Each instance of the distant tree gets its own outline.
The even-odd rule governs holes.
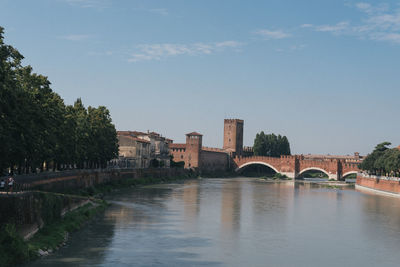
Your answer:
[[[381,175],[388,173],[397,173],[400,169],[400,151],[396,148],[391,149],[387,148],[392,144],[388,142],[384,142],[377,145],[371,154],[368,155],[359,166],[360,169],[367,171],[372,174],[376,174]]]
[[[270,134],[266,135],[263,131],[256,135],[254,142],[253,149],[255,155],[261,156],[265,156],[278,157],[282,155],[291,155],[290,149],[290,145],[288,140],[286,136],[282,136],[280,135],[276,136],[275,134]]]

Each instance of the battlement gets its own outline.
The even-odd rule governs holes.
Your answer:
[[[233,123],[237,122],[240,123],[244,123],[244,120],[238,119],[224,119],[224,123]]]
[[[226,151],[220,148],[209,147],[203,146],[202,149],[202,151],[218,152],[221,152],[226,153]]]

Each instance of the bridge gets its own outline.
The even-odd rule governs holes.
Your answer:
[[[239,171],[248,165],[259,164],[267,166],[274,170],[276,173],[280,173],[287,176],[287,177],[295,179],[299,177],[304,173],[310,170],[315,170],[320,171],[328,175],[329,179],[344,180],[346,176],[359,172],[358,163],[349,163],[339,159],[327,159],[323,158],[319,159],[308,159],[301,155],[296,155],[292,156],[271,157],[263,156],[235,157],[233,160],[235,171]]]

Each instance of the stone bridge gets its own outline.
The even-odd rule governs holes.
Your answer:
[[[280,158],[263,156],[240,157],[236,157],[233,159],[235,170],[239,171],[248,165],[259,164],[267,166],[274,170],[275,172],[283,174],[291,178],[297,178],[305,172],[311,170],[318,170],[328,175],[329,179],[344,180],[347,175],[357,173],[359,170],[357,163],[347,163],[343,160],[337,159],[306,159],[302,156],[297,155],[293,156],[281,156]]]

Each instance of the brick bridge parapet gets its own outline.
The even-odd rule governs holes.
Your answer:
[[[236,157],[233,160],[235,171],[239,171],[246,166],[254,164],[261,164],[269,167],[278,173],[284,174],[291,178],[298,178],[300,175],[309,170],[318,170],[323,172],[328,175],[329,179],[342,180],[348,175],[359,171],[357,163],[348,163],[338,159],[327,159],[323,158],[319,159],[307,159],[300,155],[295,155],[291,156],[271,157],[264,156]]]

